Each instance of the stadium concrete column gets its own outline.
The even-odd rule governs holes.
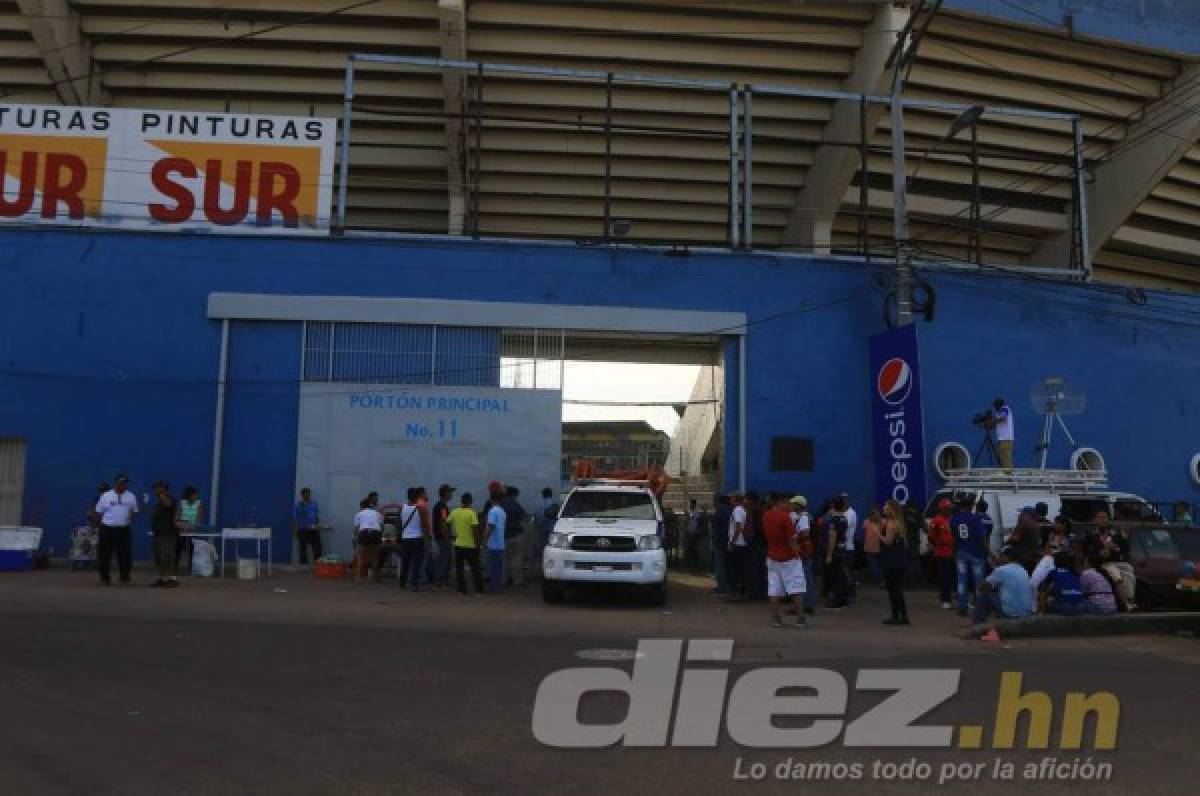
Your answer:
[[[45,67],[53,82],[57,94],[64,105],[108,105],[110,99],[101,82],[100,70],[92,58],[90,41],[83,31],[80,17],[67,0],[17,0],[18,9],[27,22],[33,39],[40,51]]]
[[[442,75],[447,162],[447,234],[460,235],[464,233],[466,212],[466,173],[465,169],[464,102],[467,74],[461,69],[443,68]],[[467,58],[467,17],[465,0],[437,0],[441,35],[441,58],[461,62]]]
[[[834,221],[860,167],[860,155],[856,148],[844,143],[858,140],[862,126],[860,102],[853,99],[844,99],[837,102],[823,135],[824,144],[817,148],[803,187],[797,192],[782,238],[782,248],[822,254],[830,253]],[[911,14],[910,9],[884,3],[879,6],[871,23],[864,31],[863,44],[856,54],[851,71],[841,88],[845,91],[871,95],[886,94],[889,81],[888,60],[899,31],[904,30]],[[883,104],[871,103],[867,105],[866,129],[869,136],[876,130],[886,110]]]
[[[1200,140],[1200,66],[1194,65],[1184,71],[1174,80],[1168,93],[1146,107],[1138,120],[1128,126],[1126,134],[1110,151],[1096,151],[1095,156],[1104,158],[1091,168],[1091,179],[1088,188],[1088,249],[1093,256],[1115,238],[1130,237],[1125,242],[1133,244],[1151,242],[1138,239],[1139,230],[1121,230],[1169,173]],[[1033,265],[1065,267],[1070,261],[1072,232],[1068,229],[1043,242],[1030,258]]]

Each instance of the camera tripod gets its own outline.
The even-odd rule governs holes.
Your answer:
[[[983,428],[983,438],[978,449],[975,454],[973,461],[978,466],[983,467],[986,461],[985,454],[990,458],[992,468],[1000,465],[998,456],[997,443],[993,430],[989,428]]]

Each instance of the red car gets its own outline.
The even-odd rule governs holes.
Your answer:
[[[1181,580],[1200,576],[1200,527],[1190,527],[1157,525],[1132,529],[1130,537],[1130,561],[1137,579],[1137,603],[1141,610],[1200,608],[1200,592],[1178,588]]]

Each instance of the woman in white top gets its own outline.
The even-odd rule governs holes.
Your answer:
[[[382,540],[383,519],[381,514],[371,506],[368,500],[362,500],[360,504],[360,509],[354,518],[355,538],[355,582],[363,582],[369,566],[375,582],[381,582],[381,570],[380,555]]]

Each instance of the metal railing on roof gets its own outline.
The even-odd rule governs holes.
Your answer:
[[[1016,468],[1009,470],[998,468],[948,469],[944,488],[954,490],[993,489],[1009,491],[1040,490],[1052,492],[1104,490],[1108,487],[1107,471],[1095,470]]]
[[[833,90],[809,89],[785,85],[741,83],[625,72],[496,63],[438,58],[353,53],[347,56],[344,83],[342,135],[334,234],[345,232],[350,162],[350,142],[357,63],[373,63],[443,71],[456,70],[476,77],[475,95],[470,101],[472,113],[464,113],[474,132],[473,147],[464,140],[464,148],[474,153],[469,165],[471,198],[467,204],[470,236],[479,239],[481,152],[485,78],[488,74],[601,81],[606,94],[604,132],[604,197],[599,239],[608,244],[613,236],[612,199],[613,90],[616,84],[648,85],[679,89],[728,92],[729,101],[728,222],[727,245],[731,250],[754,250],[753,169],[754,165],[753,100],[754,94],[858,103],[864,123],[860,125],[860,171],[859,244],[864,257],[870,262],[868,180],[871,129],[865,122],[870,105],[892,106],[893,97]],[[1072,194],[1070,220],[1072,268],[1084,279],[1090,278],[1090,258],[1086,248],[1088,218],[1085,185],[1084,143],[1081,114],[1002,105],[985,105],[902,97],[898,103],[904,108],[947,111],[959,114],[950,129],[956,132],[970,125],[973,131],[981,116],[1003,116],[1063,122],[1072,138],[1072,151],[1061,160],[1072,169]],[[982,265],[982,194],[979,188],[980,156],[974,132],[969,159],[972,172],[970,239],[973,262]]]

